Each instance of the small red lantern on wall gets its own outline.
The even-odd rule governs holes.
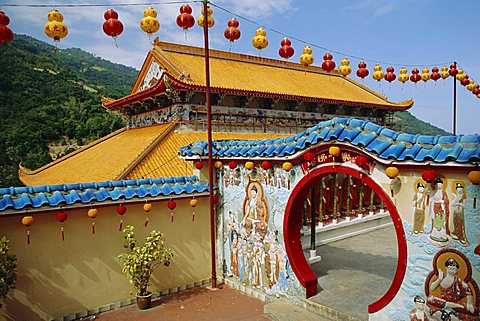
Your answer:
[[[56,213],[56,220],[60,222],[61,223],[65,222],[66,221],[68,217],[66,213],[62,211]],[[61,229],[61,235],[63,242],[65,239],[64,232],[64,228],[62,223]]]
[[[435,170],[424,170],[422,173],[422,178],[425,182],[430,183],[432,183],[437,177],[437,172],[436,174]]]
[[[219,197],[216,195],[214,195],[213,198],[213,204],[215,204],[215,205],[219,203]]]
[[[123,216],[127,211],[127,207],[121,204],[117,206],[116,209],[117,214],[120,214],[118,215]],[[119,231],[122,231],[123,224],[123,220],[121,218],[120,220],[119,227]]]
[[[237,166],[237,162],[233,160],[229,162],[229,168],[231,169],[235,169]]]
[[[171,221],[173,224],[174,220],[174,216],[173,212],[176,207],[176,202],[172,200],[171,200],[167,203],[167,207],[171,210]]]
[[[202,167],[204,166],[202,161],[198,161],[196,162],[195,163],[195,168],[200,170],[200,169],[204,168]]]
[[[360,167],[363,168],[366,166],[368,161],[366,157],[361,155],[360,155],[355,158],[355,164]]]
[[[303,156],[304,160],[308,162],[308,161],[312,161],[314,158],[314,154],[311,152],[306,152]]]
[[[271,163],[269,161],[265,161],[261,163],[263,164],[261,165],[264,170],[267,170],[271,168]]]
[[[124,28],[122,23],[118,18],[118,14],[115,10],[111,9],[109,9],[104,13],[104,17],[106,21],[103,24],[103,30],[105,34],[113,38],[114,41],[116,46],[118,47],[116,40],[116,37],[122,34]]]

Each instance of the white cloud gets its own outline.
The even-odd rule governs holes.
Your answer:
[[[391,12],[396,9],[396,6],[393,4],[389,4],[387,5],[386,5],[376,9],[374,14],[375,16],[379,16],[387,14]]]
[[[261,0],[263,1],[253,0],[232,1],[224,0],[219,0],[215,2],[220,6],[227,3],[229,10],[237,14],[244,15],[250,18],[263,18],[268,17],[274,15],[279,12],[281,13],[285,13],[285,11],[292,9],[293,5],[293,0]]]

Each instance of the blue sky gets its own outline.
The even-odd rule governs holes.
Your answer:
[[[392,63],[397,74],[402,65],[414,65],[420,70],[426,65],[456,61],[472,79],[480,82],[480,1],[414,0],[364,0],[338,1],[248,0],[236,1],[218,0],[213,3],[259,24],[255,24],[239,18],[241,38],[233,44],[231,51],[255,55],[260,54],[250,44],[257,28],[262,26],[305,41],[304,43],[291,39],[296,54],[289,60],[297,62],[306,43],[313,45],[314,65],[320,65],[325,51],[316,46],[362,58],[366,60],[370,73],[364,84],[383,94],[393,101],[400,101],[413,97],[416,102],[410,111],[416,116],[448,131],[452,131],[452,78],[413,85],[410,81],[404,85],[397,81],[390,84],[384,81],[378,83],[371,78],[375,61],[380,61],[384,71]],[[60,42],[59,48],[77,47],[112,61],[140,68],[148,51],[151,47],[147,36],[139,27],[139,22],[147,5],[133,6],[116,6],[113,2],[80,0],[74,3],[95,4],[106,4],[101,7],[58,8],[65,18],[70,34]],[[47,20],[46,15],[51,8],[11,7],[7,4],[48,4],[57,5],[74,2],[70,1],[4,0],[3,10],[11,18],[10,28],[16,33],[28,34],[48,42],[53,42],[43,33],[43,26]],[[157,34],[161,40],[203,47],[202,29],[196,24],[190,31],[186,42],[183,31],[175,23],[180,4],[165,4],[168,0],[152,2],[157,12],[161,27]],[[469,134],[480,133],[480,100],[458,83],[457,90],[457,134]],[[231,44],[222,36],[227,22],[233,15],[214,7],[215,26],[210,31],[210,47],[227,51]],[[116,10],[125,28],[124,32],[118,39],[119,48],[102,32],[103,12],[110,7]],[[278,54],[281,39],[285,36],[267,29],[268,47],[261,52],[262,57],[281,59]],[[201,3],[190,3],[195,17],[199,16]],[[352,78],[359,80],[354,75],[359,59],[349,58],[353,69]],[[337,66],[344,55],[332,52]],[[116,3],[145,3],[137,0],[125,0]]]

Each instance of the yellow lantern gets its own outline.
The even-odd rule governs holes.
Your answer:
[[[212,28],[214,26],[215,22],[212,16],[213,10],[209,7],[207,7],[207,26],[208,28]],[[205,19],[205,15],[203,6],[202,5],[201,14],[197,20],[198,25],[203,28]]]
[[[24,226],[28,227],[32,225],[34,221],[34,220],[33,216],[24,216],[21,221]]]
[[[382,71],[382,67],[378,64],[377,63],[374,67],[374,71],[372,75],[373,79],[377,80],[378,81],[382,80],[384,76],[384,72]]]
[[[394,167],[388,167],[385,172],[388,177],[392,179],[394,179],[399,175],[399,171],[398,168]]]
[[[98,210],[96,208],[92,208],[88,210],[87,215],[91,218],[96,218],[98,214]]]
[[[406,68],[404,67],[400,69],[398,77],[398,80],[403,83],[407,82],[409,79],[409,77],[407,73],[408,72]]]
[[[470,83],[466,86],[467,90],[472,91],[473,91],[474,87],[475,89],[475,84],[474,80],[470,79],[469,82]]]
[[[337,146],[331,146],[329,149],[329,154],[335,157],[340,155],[340,151],[341,151],[339,147]]]
[[[448,71],[448,67],[445,66],[441,68],[441,70],[440,75],[442,79],[445,79],[449,77],[450,76]]]
[[[30,230],[28,228],[29,227],[33,224],[34,220],[33,216],[24,216],[21,221],[24,226],[27,227],[27,233],[26,232],[27,243],[29,246],[30,242]]]
[[[338,69],[339,73],[343,75],[344,77],[348,76],[351,72],[352,70],[350,66],[349,67],[350,62],[349,59],[345,58],[341,60],[341,65]]]
[[[214,167],[217,169],[220,169],[223,165],[221,161],[217,161],[214,163]]]
[[[245,168],[248,170],[252,170],[254,167],[254,163],[250,161],[247,161],[245,164]]]
[[[282,165],[283,170],[288,171],[290,171],[291,170],[293,166],[292,167],[292,163],[288,162],[284,162]]]
[[[252,44],[256,49],[261,50],[267,47],[268,45],[268,40],[266,37],[266,32],[263,28],[259,28],[258,30],[257,28],[255,35],[252,39]]]
[[[430,81],[431,76],[429,72],[429,69],[426,67],[422,69],[422,72],[421,77],[422,81],[427,82],[429,79]]]
[[[456,74],[456,79],[460,81],[461,81],[465,78],[465,74],[463,69],[459,69],[458,72],[457,76]]]
[[[143,210],[148,213],[149,212],[150,212],[153,207],[154,206],[150,203],[145,203],[143,206]]]
[[[68,30],[67,26],[63,22],[63,16],[58,10],[53,10],[48,13],[47,17],[49,21],[44,26],[44,31],[46,35],[50,38],[54,39],[55,42],[59,42],[63,38],[68,35]]]
[[[193,208],[195,208],[197,206],[198,202],[198,200],[194,198],[192,198],[189,202],[190,206]],[[192,222],[196,221],[195,220],[195,210],[193,210],[192,215]]]
[[[312,55],[312,50],[310,46],[305,46],[302,51],[302,55],[300,57],[300,63],[305,66],[308,66],[314,63],[314,59]]]
[[[157,13],[153,8],[149,7],[144,12],[144,16],[140,21],[140,26],[142,30],[150,36],[158,31],[160,27],[160,23],[156,17]]]
[[[479,185],[480,183],[480,171],[470,171],[467,177],[471,183],[475,185]]]

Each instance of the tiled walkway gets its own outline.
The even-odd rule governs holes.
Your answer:
[[[134,305],[103,313],[96,316],[95,321],[134,321],[138,320],[145,321],[168,321],[172,320],[179,321],[218,321],[222,320],[237,321],[264,321],[271,320],[264,316],[264,302],[250,297],[230,288],[224,286],[216,290],[211,290],[204,287],[199,287],[187,290],[183,292],[162,297],[153,301],[151,309],[141,311]]]

